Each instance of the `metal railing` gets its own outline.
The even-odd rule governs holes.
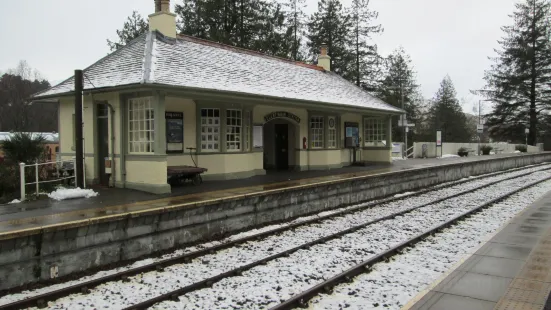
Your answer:
[[[57,182],[70,179],[75,179],[75,185],[76,183],[76,174],[74,170],[76,158],[73,158],[69,160],[57,160],[55,161],[31,164],[20,163],[20,181],[21,201],[24,201],[26,197],[26,185],[35,185],[36,189],[36,195],[39,195],[40,184],[44,183],[48,183]],[[26,182],[26,174],[24,169],[28,167],[34,167],[34,182]],[[55,165],[55,172],[54,174],[56,178],[49,178],[51,171],[45,170],[40,171],[39,167],[47,165]],[[42,173],[43,178],[41,181],[40,178]],[[72,174],[68,173],[73,170]],[[70,165],[65,165],[68,163]],[[44,179],[44,174],[46,176]]]

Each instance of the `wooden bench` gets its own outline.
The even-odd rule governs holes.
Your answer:
[[[167,169],[167,180],[169,184],[173,185],[185,182],[186,180],[190,180],[194,185],[198,185],[202,183],[201,174],[209,170],[205,168],[190,166],[168,166]]]

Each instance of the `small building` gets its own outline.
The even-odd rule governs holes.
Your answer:
[[[45,156],[47,161],[56,161],[56,155],[59,151],[59,137],[58,133],[38,132],[30,132],[27,134],[36,135],[40,135],[44,140]],[[2,145],[1,145],[3,141],[11,139],[13,132],[0,132],[0,157],[5,157],[2,149]]]
[[[332,72],[326,47],[321,47],[317,65],[306,64],[195,38],[176,34],[176,15],[169,11],[169,0],[156,0],[156,13],[149,15],[150,31],[84,69],[83,121],[86,182],[99,183],[157,193],[171,192],[167,179],[167,167],[188,165],[208,168],[202,179],[238,179],[264,174],[271,169],[298,170],[328,169],[350,165],[353,159],[364,162],[391,162],[391,118],[404,112],[384,102]],[[75,157],[74,76],[32,97],[34,101],[51,100],[59,102],[60,154],[64,157]]]

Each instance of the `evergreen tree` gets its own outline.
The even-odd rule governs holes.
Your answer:
[[[349,13],[351,20],[351,33],[353,40],[354,67],[349,69],[354,74],[354,81],[357,86],[365,85],[367,87],[373,84],[373,79],[379,67],[379,57],[376,44],[371,44],[372,35],[382,32],[383,30],[380,24],[373,24],[373,22],[378,16],[378,12],[369,9],[369,0],[352,0],[352,4],[349,9]]]
[[[411,59],[404,49],[400,47],[387,57],[382,73],[383,77],[378,83],[376,90],[377,96],[386,102],[399,108],[403,108],[406,112],[408,122],[419,125],[419,105],[422,103],[423,99],[419,92],[419,85],[417,85],[415,73]],[[393,140],[398,141],[404,141],[404,128],[398,126],[399,118],[393,118]],[[413,130],[409,134],[413,139]],[[408,142],[414,140],[408,138]]]
[[[472,137],[472,131],[469,129],[466,117],[458,100],[456,97],[456,93],[451,77],[447,76],[441,82],[440,88],[436,94],[429,112],[429,124],[430,132],[434,133],[438,130],[442,130],[442,136],[443,142],[470,142]]]
[[[491,100],[494,104],[494,109],[487,123],[492,137],[499,139],[505,139],[517,142],[524,141],[524,129],[529,128],[528,144],[535,145],[537,141],[538,132],[546,127],[541,123],[547,121],[545,117],[550,108],[551,102],[551,90],[549,86],[551,79],[551,44],[550,40],[551,30],[549,23],[551,3],[547,0],[526,0],[515,5],[516,10],[511,17],[515,20],[513,25],[502,27],[505,37],[499,41],[502,50],[496,51],[498,56],[494,58],[495,62],[485,75],[486,85],[483,90],[475,92]]]
[[[304,11],[306,7],[305,0],[287,0],[283,5],[285,20],[285,29],[286,27],[285,39],[291,41],[290,47],[291,59],[300,61],[305,59],[305,55],[300,51],[303,44],[303,39],[306,29],[306,21],[307,17]]]
[[[328,54],[331,58],[331,70],[342,76],[348,80],[353,81],[354,77],[353,73],[349,69],[349,64],[354,63],[354,56],[350,49],[352,42],[349,33],[352,25],[350,16],[345,12],[339,0],[320,0],[318,3],[318,11],[313,14],[310,19],[309,26],[308,43],[309,53],[314,60],[320,52],[320,46],[327,43],[328,49]]]
[[[128,17],[121,30],[116,30],[118,37],[118,42],[114,42],[107,39],[108,46],[109,46],[111,51],[114,51],[127,44],[134,39],[144,33],[148,30],[148,22],[142,18],[142,17],[137,11],[133,11],[132,15]]]

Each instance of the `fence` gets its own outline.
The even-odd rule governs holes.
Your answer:
[[[437,150],[436,142],[414,142],[413,158],[421,158],[426,157],[430,158],[439,157],[442,155],[451,154],[457,155],[459,148],[463,147],[470,151],[471,155],[477,153],[478,147],[478,143],[442,143],[442,150],[439,146]],[[513,153],[517,144],[501,143],[482,143],[481,145],[489,145],[493,148],[492,152],[497,153]],[[528,145],[527,152],[532,153],[541,151],[539,146],[532,146]],[[423,145],[425,146],[423,151]]]
[[[76,183],[76,174],[74,169],[75,165],[75,158],[68,160],[58,160],[49,162],[30,164],[20,163],[20,181],[21,201],[24,201],[26,197],[26,185],[35,185],[36,189],[36,195],[39,195],[40,184],[57,182],[65,180],[75,179],[75,185]],[[26,182],[26,173],[25,169],[29,167],[34,167],[34,182]],[[48,169],[48,165],[55,165],[55,171],[52,169]],[[39,168],[43,166],[43,170]],[[50,178],[54,176],[57,178]]]

